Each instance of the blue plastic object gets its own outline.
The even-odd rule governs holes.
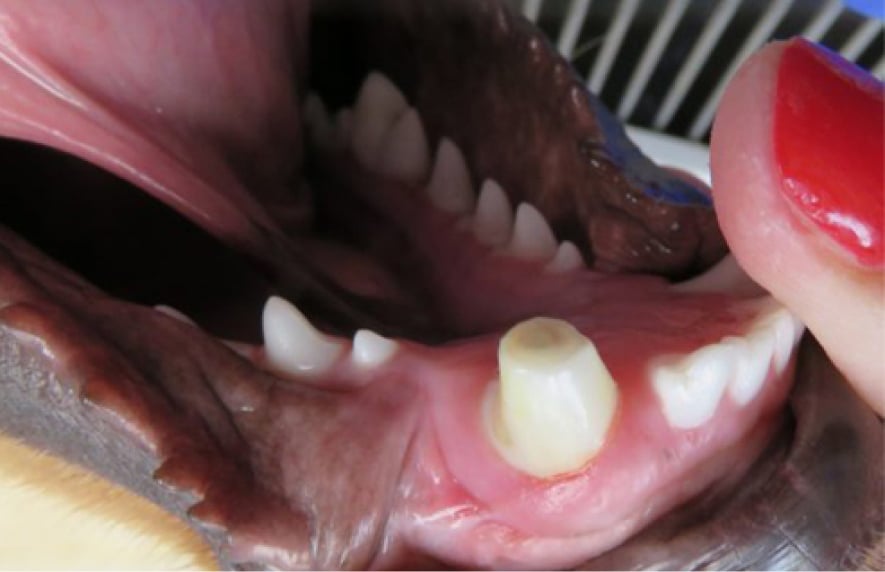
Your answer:
[[[844,4],[849,8],[866,16],[876,18],[880,20],[885,20],[885,1],[881,0],[844,0]]]

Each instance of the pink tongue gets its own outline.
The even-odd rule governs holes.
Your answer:
[[[260,9],[238,0],[198,0],[190,2],[123,0],[100,0],[88,3],[7,0],[0,9],[0,135],[22,139],[62,149],[97,164],[145,189],[218,237],[254,251],[261,248],[264,235],[277,229],[257,200],[281,204],[286,200],[284,183],[298,174],[302,140],[298,127],[297,77],[302,77],[305,63],[297,55],[306,53],[307,2],[263,1]]]

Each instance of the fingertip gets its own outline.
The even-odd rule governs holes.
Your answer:
[[[750,276],[800,316],[836,364],[881,415],[885,410],[885,361],[881,357],[885,347],[885,291],[882,271],[866,265],[834,242],[833,238],[785,195],[782,169],[775,151],[775,116],[780,87],[778,81],[785,52],[805,40],[771,43],[749,59],[741,68],[724,93],[712,131],[711,148],[712,192],[720,226],[734,255]]]

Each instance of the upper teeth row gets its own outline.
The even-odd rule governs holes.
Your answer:
[[[371,72],[363,83],[353,108],[339,111],[333,123],[321,99],[313,93],[306,99],[304,119],[315,142],[323,148],[333,148],[348,144],[356,157],[366,168],[409,184],[423,185],[428,199],[437,209],[464,218],[480,243],[515,258],[543,263],[549,272],[566,272],[584,267],[583,257],[575,245],[568,241],[558,242],[547,220],[534,206],[523,202],[514,210],[507,195],[498,183],[490,179],[483,182],[477,195],[474,189],[464,155],[455,143],[444,137],[439,143],[432,165],[428,140],[420,115],[409,105],[401,91],[380,73]]]

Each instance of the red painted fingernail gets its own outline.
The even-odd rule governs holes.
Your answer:
[[[883,250],[885,183],[885,87],[872,76],[826,49],[797,38],[786,45],[778,71],[774,119],[774,153],[781,170],[783,194],[794,206],[864,266],[879,268],[885,266]]]

